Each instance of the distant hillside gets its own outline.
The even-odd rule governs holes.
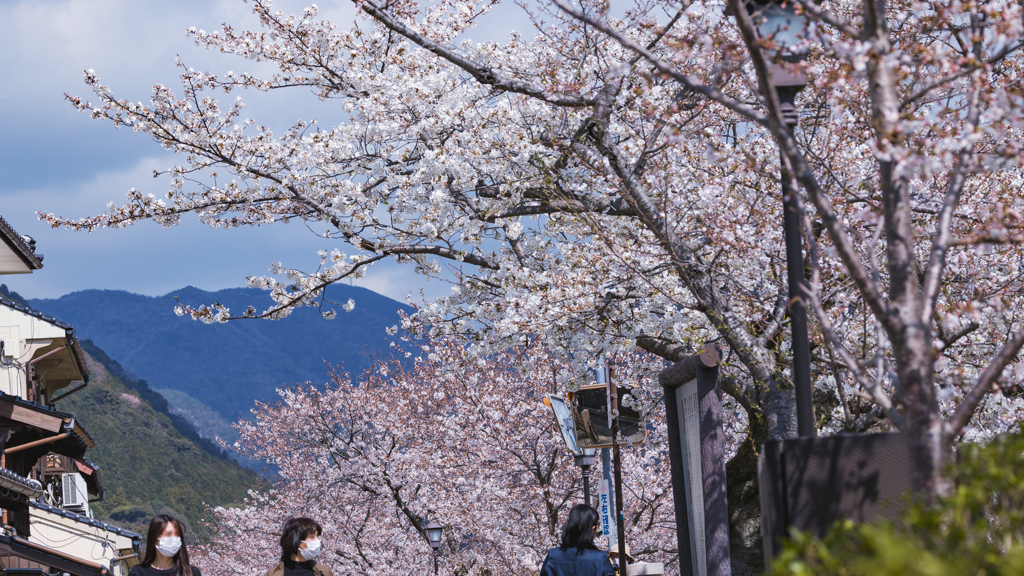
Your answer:
[[[165,398],[173,418],[182,420],[198,431],[205,438],[224,440],[230,444],[238,440],[240,436],[232,422],[227,420],[219,413],[200,401],[178,390],[166,389],[161,389],[155,391]],[[259,471],[267,469],[267,463],[261,460],[250,459],[232,451],[226,455],[247,467]],[[210,440],[203,440],[210,444],[214,443]]]
[[[96,441],[96,447],[85,456],[98,465],[107,493],[103,501],[91,504],[96,516],[143,533],[150,517],[162,511],[184,517],[194,529],[200,529],[198,521],[203,517],[204,505],[228,505],[239,502],[245,497],[247,489],[262,482],[256,473],[230,460],[218,458],[179,432],[168,416],[155,410],[138,390],[128,387],[101,363],[89,354],[88,363],[92,376],[88,387],[58,402],[57,409],[77,415]]]
[[[231,455],[212,439],[223,436],[217,433],[209,434],[199,434],[198,429],[209,430],[203,423],[184,418],[171,410],[168,400],[157,391],[150,389],[147,382],[127,373],[119,363],[112,359],[89,339],[85,339],[80,342],[83,349],[91,359],[102,365],[105,370],[148,404],[157,412],[167,417],[176,431],[187,439],[214,456],[225,460],[230,459]]]
[[[351,312],[339,311],[336,320],[325,320],[315,308],[304,307],[282,320],[242,320],[212,326],[174,315],[175,297],[185,304],[197,305],[218,302],[239,313],[251,305],[262,311],[271,301],[264,290],[244,288],[207,292],[190,286],[160,297],[149,297],[122,291],[90,290],[72,293],[57,299],[27,299],[32,307],[70,323],[82,337],[90,339],[133,374],[145,379],[151,389],[177,390],[220,413],[228,422],[249,417],[255,400],[275,400],[275,388],[306,381],[323,382],[329,377],[325,362],[342,367],[354,376],[370,366],[369,354],[388,352],[390,340],[384,329],[399,322],[398,310],[410,312],[412,308],[363,288],[335,284],[328,289],[327,298],[339,303],[353,298],[357,307]],[[192,402],[183,407],[172,402],[171,411],[184,415],[200,414],[202,409]]]

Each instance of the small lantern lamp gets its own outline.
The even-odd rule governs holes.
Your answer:
[[[806,74],[792,66],[807,59],[808,46],[804,40],[809,36],[810,22],[806,14],[797,12],[794,0],[788,0],[781,2],[771,0],[755,1],[746,4],[756,26],[760,39],[773,39],[777,47],[771,67],[771,78],[781,100],[782,112],[787,124],[792,127],[798,123],[798,115],[795,105],[796,94],[806,87],[808,80]]]
[[[442,545],[443,526],[432,521],[423,527],[427,534],[429,543],[432,549],[436,550]]]
[[[803,41],[807,38],[809,23],[806,14],[798,14],[792,0],[782,4],[773,2],[769,3],[752,5],[752,15],[755,19],[760,18],[760,22],[756,21],[758,34],[762,39],[773,38],[782,57],[805,57],[808,50]]]

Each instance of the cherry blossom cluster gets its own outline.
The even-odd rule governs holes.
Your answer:
[[[323,561],[338,574],[400,574],[430,572],[433,560],[423,527],[428,520],[444,525],[445,544],[439,552],[441,574],[535,575],[548,548],[556,546],[569,508],[583,499],[579,474],[543,399],[558,390],[552,375],[560,368],[554,358],[520,349],[484,358],[471,356],[459,341],[443,340],[405,343],[415,354],[412,360],[382,361],[355,382],[339,372],[323,390],[308,384],[281,389],[278,403],[257,405],[253,421],[238,424],[242,436],[235,448],[248,457],[262,459],[279,470],[279,480],[268,492],[252,493],[242,507],[212,509],[211,538],[195,561],[211,574],[259,575],[276,562],[280,554],[275,532],[287,516],[311,515],[325,527]],[[658,401],[641,383],[648,371],[640,354],[619,358],[617,376],[620,384],[634,389],[636,407],[648,406],[652,434],[646,443],[623,448],[624,501],[630,546],[640,558],[671,563],[676,540],[663,417],[653,407]],[[588,372],[574,374],[581,384],[594,383]],[[592,484],[597,491],[600,465]]]

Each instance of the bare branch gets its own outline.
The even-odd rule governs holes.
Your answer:
[[[758,342],[764,345],[769,341],[774,338],[783,324],[788,305],[787,290],[783,286],[777,297],[773,310],[765,316],[768,320],[760,336],[758,336]]]
[[[636,338],[636,343],[638,347],[648,352],[670,361],[675,362],[680,361],[688,355],[693,353],[693,349],[682,344],[665,338],[643,335]]]
[[[722,105],[760,124],[767,124],[767,117],[760,112],[741,103],[725,95],[713,87],[703,84],[696,76],[684,74],[643,47],[606,25],[581,12],[577,11],[560,0],[552,0],[560,9],[575,18],[586,23],[608,35],[625,47],[640,55],[651,64],[660,72],[671,77],[686,88]]]
[[[903,417],[896,409],[891,399],[882,389],[879,381],[868,378],[858,367],[857,360],[842,342],[830,323],[818,297],[815,291],[808,290],[807,298],[812,304],[819,321],[819,326],[824,334],[828,337],[833,347],[856,380],[869,395],[871,400],[881,408],[897,428],[903,429]]]
[[[1013,244],[1015,245],[1024,244],[1024,236],[1013,236],[1005,234],[995,233],[986,233],[984,234],[979,234],[966,237],[954,238],[949,241],[949,246],[968,246],[980,244],[1004,244],[1008,245]]]
[[[941,280],[945,267],[945,257],[951,242],[953,216],[959,203],[962,191],[966,181],[969,169],[975,160],[975,145],[972,141],[968,148],[959,152],[949,182],[937,220],[936,229],[932,238],[932,248],[926,270],[922,288],[922,302],[921,321],[927,324],[934,314],[941,285]],[[970,97],[966,131],[971,132],[977,127],[980,117],[980,97],[982,85],[981,73],[976,71],[973,78],[973,88]]]
[[[1002,347],[979,378],[976,384],[966,395],[947,424],[949,433],[954,436],[960,433],[969,422],[984,397],[991,389],[1006,367],[1014,360],[1024,343],[1024,328],[1016,332]]]
[[[940,327],[940,338],[947,348],[960,339],[968,335],[976,330],[981,326],[977,321],[972,321],[967,325],[951,335],[944,335]]]
[[[506,76],[492,68],[475,62],[458,53],[455,49],[435,42],[416,32],[394,18],[372,0],[355,1],[357,6],[388,28],[442,58],[466,71],[482,84],[489,85],[499,90],[521,94],[560,106],[581,108],[592,105],[591,100],[574,96],[551,93],[539,87]]]

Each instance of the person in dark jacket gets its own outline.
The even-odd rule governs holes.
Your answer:
[[[186,544],[184,540],[185,532],[185,525],[179,520],[169,515],[159,514],[152,519],[148,529],[146,543],[141,562],[130,570],[129,576],[202,576],[199,568],[190,563]]]
[[[596,547],[594,543],[597,533],[599,518],[597,510],[585,504],[578,504],[571,509],[563,529],[560,547],[549,550],[541,569],[540,576],[615,576],[616,572],[607,554]]]
[[[280,542],[282,551],[281,560],[277,566],[270,568],[264,576],[334,576],[330,568],[315,561],[321,551],[320,537],[323,533],[323,528],[315,520],[306,517],[290,518],[283,524]]]

